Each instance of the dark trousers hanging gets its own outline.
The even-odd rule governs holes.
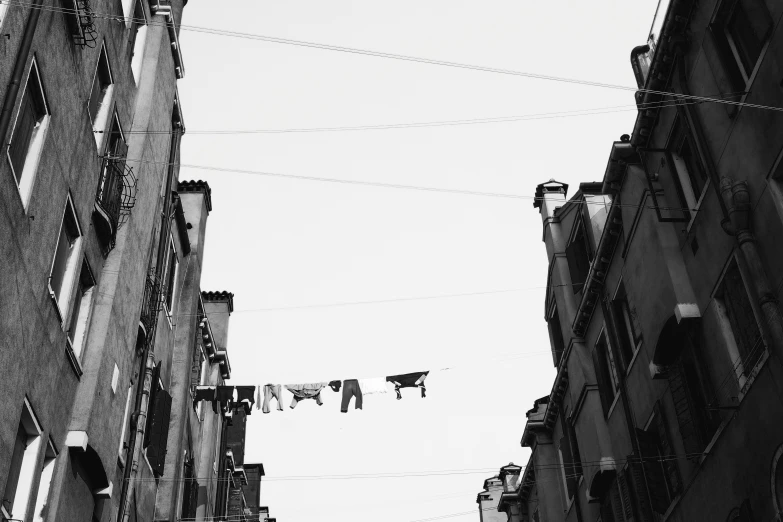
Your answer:
[[[343,381],[343,392],[341,404],[341,412],[347,412],[350,401],[352,397],[355,397],[355,409],[362,409],[362,404],[363,400],[361,391],[358,380],[354,379],[351,379]]]

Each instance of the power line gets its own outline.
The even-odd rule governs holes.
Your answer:
[[[783,112],[783,108],[704,96],[691,95],[646,89],[621,85],[513,70],[476,65],[398,54],[298,40],[282,38],[243,32],[180,24],[179,29],[187,31],[288,45],[360,55],[461,69],[500,74],[542,80],[619,90],[641,92],[674,97],[679,99],[696,100]],[[148,25],[168,27],[168,23],[102,13],[91,13],[94,18],[106,19],[124,24],[128,20]],[[7,1],[8,5],[34,8],[48,11],[75,14],[78,10],[48,6],[35,6],[29,3]]]
[[[469,125],[492,123],[499,123],[547,119],[575,116],[603,115],[609,113],[656,108],[665,108],[683,105],[703,104],[703,100],[686,102],[675,100],[669,100],[660,102],[634,105],[625,105],[554,112],[501,117],[402,123],[355,126],[318,127],[306,128],[256,129],[234,130],[187,130],[188,135],[236,135],[259,134],[308,133],[359,131],[368,130],[381,130]],[[170,130],[140,130],[116,131],[92,130],[96,134],[120,134],[169,135],[176,131]]]

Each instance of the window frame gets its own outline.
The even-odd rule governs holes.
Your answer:
[[[627,356],[628,360],[623,362],[623,371],[628,374],[644,342],[644,336],[641,330],[641,324],[639,324],[639,333],[634,325],[634,321],[631,304],[628,296],[628,292],[623,279],[621,278],[617,285],[609,303],[611,310],[612,318],[615,325],[616,333],[619,338],[621,346],[618,346],[618,352],[622,358]],[[626,348],[630,348],[630,354],[624,354],[623,344],[626,344]]]
[[[558,367],[563,360],[566,350],[565,338],[562,332],[562,323],[560,319],[558,307],[554,299],[547,314],[547,324],[550,336],[550,341],[552,348],[553,359],[556,367]],[[559,341],[559,348],[557,345],[557,341]]]
[[[665,149],[670,153],[672,166],[668,169],[672,175],[680,205],[688,209],[688,229],[694,221],[711,184],[711,179],[707,173],[707,169],[696,144],[696,139],[692,131],[691,125],[686,114],[678,109],[668,135]],[[683,147],[687,142],[691,150],[692,157],[697,161],[703,175],[704,181],[701,191],[697,194],[692,182],[687,160],[681,154]]]
[[[80,366],[84,347],[87,338],[92,311],[93,295],[96,284],[94,276],[86,257],[83,256],[79,275],[76,279],[73,295],[71,297],[70,313],[67,321],[68,327],[66,334],[67,343],[72,356]],[[86,288],[80,297],[79,293],[82,285]],[[79,299],[79,307],[76,306],[77,298]],[[70,333],[73,327],[74,332]]]
[[[165,259],[165,271],[163,279],[165,286],[166,297],[163,303],[165,312],[171,326],[174,312],[176,305],[176,295],[178,288],[177,281],[179,273],[179,260],[176,245],[172,234],[169,234],[169,240],[167,246],[167,253]],[[171,264],[172,258],[174,262],[173,269],[173,276],[171,273]],[[169,299],[172,302],[169,304]]]
[[[130,432],[129,419],[131,404],[133,397],[134,384],[131,382],[128,388],[128,394],[126,398],[126,403],[121,426],[121,430],[118,451],[118,463],[123,469],[126,464],[126,450],[125,446],[126,440],[129,440],[130,436]]]
[[[146,46],[147,34],[149,23],[149,18],[144,5],[146,3],[140,0],[136,0],[131,9],[132,14],[128,27],[130,31],[129,40],[129,46],[131,75],[137,87],[140,81],[143,65],[143,57]],[[137,7],[141,17],[137,17]]]
[[[104,41],[101,46],[92,81],[90,95],[87,105],[88,112],[97,146],[99,151],[104,140],[105,132],[111,121],[113,112],[111,109],[115,83],[110,61],[108,58],[108,52]],[[101,66],[105,66],[105,72],[109,78],[108,86],[98,102],[98,108],[95,115],[92,114],[91,105],[93,94],[100,72]]]
[[[71,307],[74,288],[78,279],[75,274],[78,263],[82,256],[83,233],[74,206],[70,191],[66,197],[66,201],[60,222],[60,226],[55,244],[54,251],[47,281],[48,290],[61,323],[61,327],[65,330]],[[52,279],[57,260],[60,241],[69,211],[76,229],[76,236],[71,247],[71,251],[66,254],[65,266],[59,291],[59,297],[52,287]]]
[[[744,265],[736,250],[730,256],[722,271],[712,296],[716,303],[716,310],[719,321],[731,334],[731,338],[726,338],[726,349],[728,353],[730,363],[734,369],[734,374],[739,390],[738,400],[742,400],[761,368],[768,358],[770,350],[770,343],[763,325],[762,313],[757,302],[753,297],[754,292],[752,288],[748,286],[748,279]],[[738,334],[735,330],[729,309],[726,304],[724,285],[725,279],[731,268],[735,267],[750,305],[755,324],[760,336],[757,342],[761,344],[761,350],[752,368],[748,369],[743,358]]]
[[[758,69],[770,41],[771,31],[762,37],[762,41],[758,56],[750,72],[746,69],[739,43],[735,39],[730,28],[733,19],[737,11],[739,5],[741,10],[742,0],[734,0],[729,10],[721,24],[722,35],[726,40],[727,45],[736,64],[738,70],[745,84],[746,89],[753,79]]]
[[[30,510],[34,510],[37,502],[33,503],[33,493],[40,482],[42,469],[38,468],[41,445],[43,438],[43,430],[27,397],[23,401],[22,411],[18,423],[18,431],[22,431],[27,437],[26,445],[22,454],[22,459],[19,465],[19,471],[14,488],[14,497],[12,505],[22,510],[14,512],[13,506],[10,513],[6,508],[4,503],[0,504],[4,516],[9,519],[27,520]],[[3,498],[8,491],[9,483],[6,483]]]
[[[6,146],[6,160],[15,178],[18,192],[25,210],[28,208],[43,149],[51,119],[51,113],[36,57],[34,55],[25,78],[24,87],[16,103],[16,108],[13,123],[9,130],[10,139]],[[34,75],[35,81],[33,85],[37,91],[36,95],[42,105],[43,115],[33,128],[27,147],[24,161],[21,168],[22,172],[17,175],[11,154],[13,143],[19,138],[15,135],[25,97],[30,87]]]

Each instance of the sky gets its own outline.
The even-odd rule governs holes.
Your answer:
[[[602,179],[612,142],[632,130],[635,117],[633,92],[338,52],[193,31],[190,25],[633,87],[635,83],[629,61],[630,49],[645,42],[658,0],[613,1],[441,0],[384,2],[336,0],[223,0],[219,9],[204,0],[191,0],[185,9],[180,38],[187,75],[179,84],[187,132],[182,143],[181,179],[204,179],[212,186],[213,209],[208,220],[202,289],[235,293],[228,344],[233,385],[301,383],[372,377],[429,370],[426,399],[410,388],[398,402],[392,394],[365,397],[364,409],[340,413],[340,393],[325,390],[323,407],[308,400],[289,410],[290,393],[284,392],[285,412],[253,413],[248,422],[245,462],[263,462],[262,502],[280,522],[412,522],[435,517],[456,522],[478,519],[476,496],[486,479],[510,462],[525,464],[530,453],[519,445],[526,414],[535,399],[549,394],[554,374],[543,307],[547,268],[540,215],[531,203],[536,185],[552,178],[571,184]],[[351,127],[523,116],[612,107],[593,115],[558,115],[520,121],[373,130],[202,135],[198,131],[257,130]],[[525,196],[516,198],[282,178],[263,173]]]

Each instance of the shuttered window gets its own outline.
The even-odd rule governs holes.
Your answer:
[[[194,520],[196,516],[196,511],[198,503],[198,483],[195,476],[195,463],[193,458],[185,460],[184,467],[184,486],[181,511],[181,516],[182,520]]]
[[[151,404],[150,413],[148,420],[149,429],[145,434],[145,440],[147,440],[146,454],[155,476],[163,476],[165,460],[167,451],[167,443],[169,427],[171,406],[171,397],[167,391],[159,387],[157,388],[154,399],[154,404]]]
[[[592,352],[592,358],[603,409],[605,417],[609,411],[614,400],[616,391],[616,371],[609,366],[610,362],[609,351],[605,338],[605,334],[601,335]]]
[[[689,209],[696,209],[700,200],[707,182],[707,175],[697,151],[685,114],[681,113],[676,116],[669,143],[667,148],[671,151],[674,162],[675,183],[676,183],[682,205]]]
[[[94,127],[99,123],[96,120],[101,109],[108,102],[110,85],[113,83],[105,46],[102,46],[94,77],[88,105],[90,117]]]
[[[746,288],[737,264],[736,260],[732,260],[731,265],[724,276],[719,294],[727,313],[740,355],[742,364],[746,375],[750,373],[759,361],[764,349],[764,345],[760,329]]]
[[[47,114],[47,110],[35,62],[31,68],[25,88],[8,150],[8,156],[18,184],[22,183],[22,176],[30,147],[36,132],[40,127]]]
[[[177,255],[172,238],[169,238],[168,249],[166,264],[166,274],[164,280],[165,284],[166,297],[165,301],[167,310],[171,315],[173,312],[174,296],[178,266],[178,262]]]
[[[66,203],[62,221],[55,248],[49,280],[49,286],[51,294],[55,302],[62,321],[65,321],[69,309],[68,302],[77,267],[77,259],[81,234],[70,197],[68,197]]]
[[[726,23],[725,30],[730,39],[730,43],[747,79],[750,77],[761,54],[764,45],[772,29],[772,20],[763,0],[738,0],[735,5]]]
[[[587,239],[585,235],[584,225],[581,219],[577,225],[578,229],[572,240],[566,248],[566,255],[574,294],[581,291],[587,279],[590,267],[591,259],[591,253],[587,243]]]
[[[555,305],[553,312],[548,321],[548,328],[549,326],[554,362],[555,366],[558,366],[565,348],[565,344],[562,332],[561,324],[557,307]]]

